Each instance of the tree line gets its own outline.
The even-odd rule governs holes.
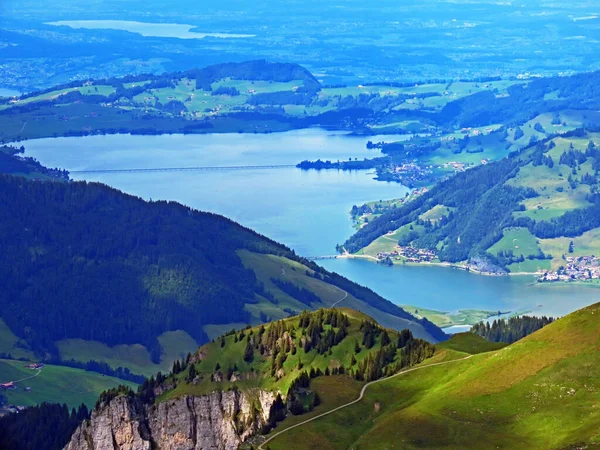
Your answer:
[[[471,332],[492,342],[500,342],[513,343],[529,335],[554,322],[555,318],[543,316],[541,317],[523,316],[512,317],[507,320],[505,319],[494,320],[492,324],[488,322],[481,322],[475,325],[471,328]]]
[[[64,405],[43,403],[36,406],[29,407],[18,413],[13,413],[0,417],[0,449],[5,450],[62,450],[68,443],[73,433],[80,423],[89,418],[89,411],[83,403],[79,408],[70,410]]]

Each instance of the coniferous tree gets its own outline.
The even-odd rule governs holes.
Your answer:
[[[252,362],[254,358],[254,349],[252,344],[251,343],[250,339],[248,339],[246,347],[244,354],[244,361],[248,362]]]
[[[190,364],[189,369],[186,380],[188,381],[186,382],[193,382],[197,374],[194,364]]]

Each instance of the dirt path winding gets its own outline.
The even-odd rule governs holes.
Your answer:
[[[18,380],[13,381],[14,385],[15,384],[37,377],[41,373],[41,369],[38,369],[38,370],[34,375]]]
[[[333,303],[330,307],[330,308],[334,308],[335,307],[344,300],[348,297],[348,293],[340,288],[336,286],[336,288],[343,292],[344,294],[344,296],[339,300]]]
[[[358,398],[350,402],[314,417],[289,427],[277,433],[270,437],[258,446],[258,450],[264,450],[264,446],[271,441],[282,434],[287,432],[295,428],[299,427],[333,413],[357,403],[363,399],[366,390],[369,386],[412,372],[425,369],[431,367],[450,364],[466,360],[473,357],[473,355],[469,355],[469,356],[459,359],[426,365],[402,371],[388,377],[382,378],[365,384],[362,389]]]

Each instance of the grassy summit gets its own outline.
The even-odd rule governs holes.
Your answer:
[[[297,388],[298,380],[333,375],[345,375],[360,382],[373,380],[396,372],[401,368],[417,363],[431,356],[434,350],[431,344],[415,338],[408,330],[397,332],[385,329],[363,313],[344,308],[303,312],[298,316],[264,325],[230,332],[202,347],[185,363],[176,362],[172,373],[163,384],[170,388],[157,399],[161,401],[183,395],[199,395],[216,390],[260,388],[281,393],[284,397]]]
[[[600,303],[560,319],[520,341],[500,349],[488,343],[488,351],[483,353],[477,338],[461,334],[439,346],[435,356],[424,364],[460,358],[458,352],[474,353],[472,357],[441,366],[432,366],[370,386],[363,401],[340,411],[285,433],[268,444],[273,449],[288,448],[293,441],[294,448],[361,449],[397,448],[401,449],[434,448],[468,449],[505,448],[557,449],[568,448],[596,448],[600,443],[600,415],[597,408],[600,403],[600,380],[597,369],[600,359]]]

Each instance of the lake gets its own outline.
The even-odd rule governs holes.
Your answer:
[[[208,37],[225,39],[230,38],[248,38],[255,37],[255,35],[249,34],[219,33],[206,33],[195,30],[195,26],[186,24],[168,23],[154,23],[133,21],[113,20],[74,20],[72,21],[65,21],[49,22],[45,25],[62,26],[66,26],[76,29],[105,29],[126,31],[148,37],[172,38],[185,39],[202,39]]]
[[[365,260],[336,259],[318,262],[327,269],[335,271],[360,284],[371,287],[381,295],[395,303],[413,305],[451,312],[463,309],[474,309],[494,311],[530,312],[541,315],[561,316],[600,300],[600,288],[596,286],[537,284],[534,277],[522,276],[499,277],[478,275],[461,270],[443,267],[405,266],[384,267]]]
[[[3,98],[10,97],[17,97],[23,94],[19,91],[13,89],[5,88],[1,88],[0,86],[0,98],[5,97]]]
[[[176,200],[192,207],[221,214],[293,248],[303,256],[334,255],[336,244],[343,242],[354,232],[348,212],[353,205],[376,199],[389,199],[403,196],[409,189],[396,183],[375,182],[367,171],[305,171],[289,167],[276,169],[226,170],[189,172],[72,174],[72,178],[99,181],[144,198]],[[366,143],[370,138],[382,141],[383,137],[354,137],[318,129],[310,129],[276,134],[227,134],[140,136],[120,135],[46,139],[25,142],[26,156],[33,156],[45,165],[73,170],[99,170],[145,168],[278,165],[295,164],[306,158],[332,160],[381,156],[379,150],[366,150]],[[406,139],[408,136],[392,136],[391,139]]]
[[[287,167],[270,169],[228,170],[177,172],[101,173],[73,174],[73,178],[102,182],[142,198],[175,200],[198,209],[219,213],[291,247],[304,256],[334,255],[336,244],[343,242],[354,232],[348,212],[354,203],[402,197],[409,189],[398,184],[375,181],[369,171],[305,171]],[[290,165],[308,159],[339,160],[379,156],[379,151],[366,149],[367,140],[399,140],[406,136],[358,137],[315,129],[265,135],[239,134],[141,136],[122,135],[43,139],[25,142],[26,156],[34,156],[44,165],[72,170],[95,170],[185,167]],[[362,260],[336,259],[320,261],[322,265],[374,290],[397,304],[412,304],[422,307],[447,311],[470,309],[525,311],[539,314],[562,315],[600,300],[600,289],[581,285],[538,285],[532,277],[488,277],[440,267],[398,266],[390,268]]]

